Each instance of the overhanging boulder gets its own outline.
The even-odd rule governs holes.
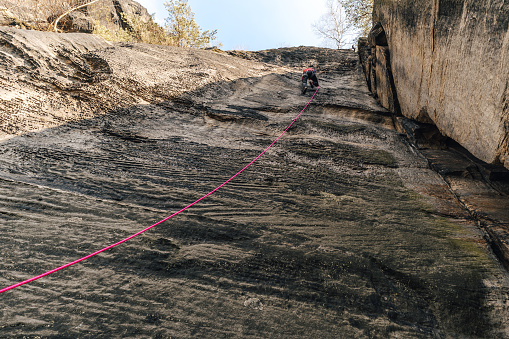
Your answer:
[[[434,123],[442,134],[455,140],[481,160],[494,164],[500,163],[509,168],[509,7],[509,2],[500,0],[486,2],[475,0],[425,0],[421,1],[403,0],[375,0],[374,11],[374,21],[379,23],[385,34],[378,34],[368,41],[377,46],[385,44],[376,41],[376,36],[387,38],[388,51],[378,48],[375,57],[381,56],[386,60],[390,53],[390,67],[401,112],[406,117],[425,123]],[[379,82],[375,93],[382,99],[392,89]],[[385,107],[392,110],[389,100],[385,100]],[[378,80],[383,74],[375,71],[375,75]],[[376,59],[372,64],[379,64],[384,61]]]

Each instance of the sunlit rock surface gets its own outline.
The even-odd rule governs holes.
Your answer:
[[[376,62],[383,65],[387,59],[386,55],[390,54],[390,63],[397,100],[404,116],[422,122],[435,124],[442,134],[455,140],[479,159],[492,164],[503,164],[509,169],[509,48],[509,3],[503,0],[491,1],[464,0],[446,1],[430,0],[418,1],[375,0],[374,22],[381,23],[384,39],[377,41]],[[384,83],[387,77],[381,76],[380,91],[391,91],[389,80]],[[383,106],[391,110],[390,101],[382,100],[388,104]],[[376,36],[382,36],[377,30]],[[382,92],[381,99],[386,97]]]
[[[127,237],[178,210],[215,188],[252,160],[284,130],[312,96],[299,94],[301,68],[316,65],[321,86],[315,100],[287,134],[254,165],[213,195],[173,219],[128,242],[84,262],[1,295],[0,326],[2,337],[131,337],[354,338],[507,337],[509,284],[507,273],[491,253],[482,232],[440,176],[428,166],[427,160],[394,129],[391,115],[369,95],[355,52],[301,47],[248,53],[194,50],[136,44],[113,45],[84,34],[59,35],[0,28],[1,125],[0,162],[0,285],[8,286],[74,260]]]

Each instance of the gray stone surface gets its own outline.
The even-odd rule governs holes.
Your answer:
[[[98,337],[255,338],[476,338],[508,337],[509,331],[509,276],[491,253],[487,239],[440,175],[430,169],[428,161],[395,129],[391,115],[369,94],[354,51],[299,47],[256,52],[220,52],[135,44],[109,44],[91,35],[45,33],[1,28],[0,61],[0,253],[0,286],[7,286],[71,261],[127,237],[189,204],[224,182],[269,145],[303,108],[312,95],[300,95],[299,82],[303,66],[316,65],[321,86],[314,102],[282,139],[239,177],[192,208],[128,242],[81,263],[1,295],[0,336],[94,338]]]
[[[397,96],[403,115],[421,122],[434,123],[443,134],[455,140],[480,159],[489,163],[502,163],[509,168],[508,138],[509,134],[509,32],[509,3],[503,0],[489,1],[466,0],[444,1],[435,0],[415,1],[375,0],[375,22],[380,22],[386,34]]]

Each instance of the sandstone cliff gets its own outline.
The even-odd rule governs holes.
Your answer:
[[[490,255],[486,240],[444,182],[393,126],[391,114],[377,104],[368,91],[354,51],[299,47],[256,52],[226,52],[135,44],[110,44],[95,36],[79,33],[61,34],[0,27],[0,286],[4,287],[76,259],[126,237],[196,200],[235,173],[274,140],[311,98],[299,93],[299,78],[304,66],[316,64],[322,86],[312,104],[282,139],[242,175],[193,208],[113,250],[6,293],[0,312],[2,335],[12,337],[222,337],[360,338],[501,337],[507,333],[509,315],[507,274]]]
[[[375,27],[368,42],[371,52],[370,60],[366,64],[367,79],[383,106],[393,111],[420,122],[435,124],[442,134],[455,140],[480,159],[491,164],[503,164],[509,169],[509,3],[503,0],[491,1],[463,0],[446,1],[438,0],[415,1],[375,0],[374,15]]]
[[[143,102],[161,102],[211,83],[223,80],[232,81],[241,77],[259,76],[272,72],[286,72],[284,68],[279,69],[217,53],[200,50],[183,50],[178,48],[153,45],[112,44],[95,35],[79,33],[55,34],[37,31],[0,28],[0,66],[2,67],[0,89],[0,138],[59,125],[66,122],[93,117],[119,107],[126,107]]]

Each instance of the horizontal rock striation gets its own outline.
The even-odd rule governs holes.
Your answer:
[[[489,254],[487,241],[444,181],[394,127],[391,114],[376,103],[368,91],[359,68],[358,56],[353,51],[300,47],[254,52],[224,52],[138,44],[110,44],[94,36],[81,33],[61,34],[0,27],[0,287],[5,287],[72,261],[125,238],[203,196],[238,171],[270,144],[308,102],[312,94],[301,95],[299,85],[303,67],[316,66],[321,87],[313,102],[279,142],[246,171],[193,208],[126,243],[82,263],[6,293],[0,313],[1,337],[48,337],[91,338],[99,337],[212,338],[236,337],[247,338],[500,338],[509,331],[508,275]],[[449,171],[437,156],[433,164],[443,172],[465,172],[462,162]],[[463,180],[453,187],[462,189]]]
[[[111,110],[146,102],[155,103],[166,101],[211,83],[264,75],[270,72],[283,73],[288,70],[226,55],[202,50],[185,50],[178,48],[139,44],[112,44],[95,35],[80,33],[60,34],[0,27],[0,139],[19,134],[60,125],[67,122],[101,115]]]
[[[478,158],[490,164],[503,164],[509,169],[509,3],[503,0],[489,1],[463,0],[445,1],[439,0],[413,1],[377,0],[374,7],[374,19],[377,24],[370,39],[364,42],[372,52],[366,56],[365,68],[367,79],[382,105],[394,112],[400,112],[406,117],[425,123],[435,124],[442,134],[455,140]]]

